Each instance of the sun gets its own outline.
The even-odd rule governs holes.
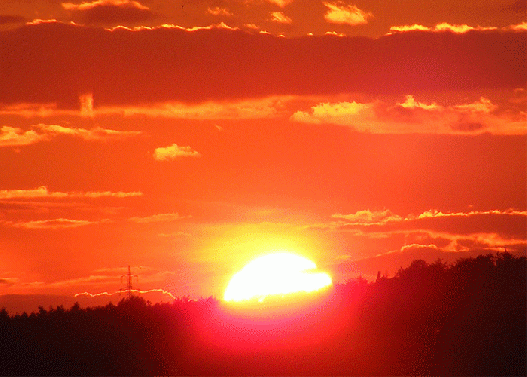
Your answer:
[[[241,301],[257,299],[261,302],[268,296],[275,295],[280,295],[298,292],[310,292],[319,290],[332,284],[332,279],[327,273],[316,271],[316,264],[307,258],[295,254],[282,252],[264,255],[253,260],[246,265],[237,273],[232,277],[225,291],[224,296],[224,301]]]

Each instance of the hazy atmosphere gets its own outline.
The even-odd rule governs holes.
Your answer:
[[[379,271],[388,278],[415,260],[455,262],[458,258],[505,251],[520,257],[526,253],[526,177],[527,165],[526,20],[525,1],[435,1],[423,7],[422,2],[268,0],[186,1],[166,0],[28,1],[2,0],[0,11],[0,304],[14,313],[79,301],[86,306],[116,301],[129,265],[135,288],[146,291],[145,298],[155,301],[177,297],[222,297],[230,278],[253,258],[274,251],[293,252],[310,259],[336,283],[360,276],[373,281]]]

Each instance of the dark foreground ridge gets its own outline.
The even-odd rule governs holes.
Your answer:
[[[212,299],[194,301],[179,299],[169,304],[151,304],[138,296],[123,300],[117,305],[82,309],[77,304],[67,310],[62,307],[10,317],[4,308],[0,313],[0,375],[7,375],[240,375],[255,374],[329,375],[526,375],[526,257],[515,257],[505,253],[458,260],[453,266],[438,262],[431,264],[418,260],[392,278],[380,277],[373,284],[359,278],[309,299],[305,305],[288,305],[289,311],[276,310],[274,302],[264,303],[262,310],[251,309],[247,312]]]

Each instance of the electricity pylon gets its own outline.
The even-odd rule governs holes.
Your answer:
[[[123,282],[123,278],[127,277],[125,278],[127,279],[126,290],[128,294],[128,297],[131,298],[132,296],[133,287],[132,286],[132,281],[134,277],[138,280],[138,275],[132,275],[130,265],[128,267],[128,271],[126,275],[122,275],[121,278],[121,285]],[[122,292],[123,291],[123,287],[119,290]]]

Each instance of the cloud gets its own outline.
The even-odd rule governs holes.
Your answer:
[[[383,225],[389,222],[394,222],[413,221],[423,219],[457,217],[487,216],[517,216],[524,217],[527,221],[527,211],[508,208],[504,210],[473,211],[463,212],[445,212],[435,209],[428,210],[416,215],[410,214],[404,217],[393,213],[389,210],[378,211],[362,210],[348,214],[335,213],[330,217],[334,218],[346,220],[347,224],[354,225]]]
[[[268,0],[269,2],[277,5],[282,8],[289,4],[293,2],[293,0]]]
[[[68,3],[62,3],[62,7],[69,10],[87,10],[96,8],[102,6],[110,6],[126,8],[129,7],[146,10],[149,7],[142,6],[139,2],[131,0],[98,0],[91,2],[84,2],[80,4]]]
[[[507,250],[514,252],[523,252],[524,256],[527,249],[527,239],[519,237],[517,238],[504,237],[503,235],[493,232],[483,233],[475,233],[468,237],[459,236],[454,238],[452,243],[452,247],[449,251],[459,252],[462,251],[468,251],[476,249],[480,249],[500,251]]]
[[[473,103],[467,104],[454,105],[454,108],[457,109],[461,110],[465,112],[479,112],[483,113],[488,114],[495,110],[498,107],[495,105],[493,105],[489,99],[482,97],[481,96],[480,100]]]
[[[176,144],[166,147],[160,147],[155,149],[154,154],[154,158],[159,161],[172,160],[181,157],[201,157],[200,153],[194,150],[189,146],[179,146]]]
[[[79,93],[92,93],[97,105],[92,108],[95,113],[102,107],[120,106],[139,107],[143,104],[226,102],[287,95],[336,95],[342,93],[358,93],[400,95],[437,91],[453,91],[469,88],[475,91],[496,88],[516,88],[524,86],[526,70],[522,57],[525,37],[521,31],[473,31],[465,34],[420,32],[410,33],[396,33],[376,39],[349,37],[315,36],[292,39],[228,28],[207,27],[187,29],[175,27],[104,30],[54,22],[26,25],[0,34],[0,86],[12,88],[9,93],[0,90],[0,102],[4,107],[16,104],[59,104],[60,109],[79,109]],[[34,54],[18,42],[21,38],[36,51],[47,51],[41,54]],[[262,60],[260,51],[274,51]],[[180,52],[183,46],[201,46]],[[74,55],[69,46],[76,46]]]
[[[57,103],[18,103],[7,105],[0,104],[0,115],[15,115],[29,118],[34,117],[56,117],[60,116],[77,117],[88,117],[93,118],[96,114],[96,110],[94,107],[94,99],[92,93],[80,94],[78,98],[80,107],[79,111],[71,110],[59,109]]]
[[[217,7],[209,7],[207,10],[207,12],[215,16],[233,16],[233,14],[227,10],[227,9],[216,6]]]
[[[73,13],[73,19],[79,22],[87,24],[109,24],[138,23],[147,21],[155,17],[149,8],[140,4],[139,2],[131,0],[98,0],[91,2],[86,2],[78,4],[70,3],[62,3],[63,8]]]
[[[31,189],[27,190],[23,189],[7,190],[0,190],[0,199],[16,199],[25,198],[23,199],[32,198],[45,198],[56,197],[54,198],[60,197],[60,198],[69,196],[67,193],[56,192],[54,193],[48,191],[47,187],[42,186],[35,189]]]
[[[130,291],[134,294],[147,295],[147,294],[158,293],[162,296],[166,296],[162,298],[173,300],[177,298],[170,292],[166,290],[159,288],[154,288],[156,289],[145,290],[133,289]],[[95,293],[84,292],[75,294],[74,297],[80,297],[84,296],[89,298],[93,298],[103,296],[113,296],[118,294],[120,295],[126,292],[126,290],[121,290],[111,293],[107,292]],[[57,285],[51,286],[56,287]],[[149,301],[151,300],[149,297]]]
[[[297,111],[291,116],[291,120],[302,122],[316,123],[329,122],[331,123],[336,122],[340,122],[345,119],[354,117],[359,114],[362,114],[368,111],[371,105],[367,104],[361,104],[354,101],[352,102],[341,102],[333,104],[329,103],[321,103],[312,107],[312,113],[301,111]]]
[[[59,109],[56,103],[44,103],[40,104],[22,103],[7,105],[0,105],[0,115],[12,115],[30,118],[35,117],[59,117],[63,116],[74,117],[88,117],[92,118],[115,115],[130,116],[143,115],[153,117],[160,117],[180,119],[248,119],[267,118],[280,115],[279,111],[283,109],[288,102],[299,100],[297,96],[278,96],[232,101],[208,101],[200,103],[189,103],[172,101],[159,103],[145,104],[134,106],[104,106],[94,107],[94,96],[90,93],[79,96],[80,111]],[[65,133],[81,135],[87,135],[87,130],[80,129],[76,132],[62,128]],[[121,131],[120,135],[134,136],[141,133],[137,131]],[[118,135],[116,131],[106,130],[96,128],[91,132],[106,131],[107,135]],[[55,127],[55,131],[60,130]]]
[[[388,210],[378,211],[363,210],[350,214],[333,214],[332,218],[342,219],[346,221],[346,224],[359,225],[379,225],[386,224],[387,222],[400,221],[404,219]]]
[[[435,31],[450,31],[456,33],[465,33],[469,31],[476,30],[495,30],[498,28],[496,27],[479,27],[481,26],[473,27],[469,26],[465,24],[457,25],[453,25],[446,23],[440,23],[435,26]]]
[[[71,279],[55,281],[40,287],[46,289],[52,288],[71,287],[77,289],[92,289],[96,286],[101,287],[116,287],[125,275],[128,270],[124,267],[113,267],[109,268],[100,268],[93,271],[91,275]],[[171,293],[163,289],[158,288],[139,290],[135,287],[136,279],[140,274],[141,285],[157,286],[166,284],[167,278],[175,277],[175,271],[170,271],[160,270],[146,266],[132,266],[131,269],[134,274],[134,293],[144,294],[151,293],[159,293],[174,298]],[[75,294],[74,297],[79,297],[86,296],[91,298],[101,296],[110,296],[123,293],[123,289],[116,291],[108,291],[97,293],[84,292]]]
[[[142,131],[120,131],[102,128],[98,126],[89,130],[81,128],[70,128],[57,125],[53,125],[39,124],[37,127],[41,128],[45,132],[50,134],[76,136],[89,141],[95,140],[96,141],[101,141],[114,139],[118,139],[140,135]]]
[[[0,129],[0,147],[6,147],[28,145],[36,143],[42,141],[49,140],[49,135],[41,134],[38,133],[33,130],[24,131],[20,128],[18,128],[7,126],[2,126]]]
[[[68,110],[58,109],[56,103],[16,103],[7,105],[7,104],[0,105],[0,115],[15,115],[23,117],[38,117],[61,116],[77,116],[82,113],[74,111]]]
[[[422,249],[427,249],[438,250],[438,248],[436,245],[432,244],[427,245],[417,244],[412,244],[410,245],[405,245],[401,248],[400,252],[404,253],[405,252],[409,250]]]
[[[197,104],[193,103],[173,102],[159,103],[150,105],[134,106],[125,106],[103,107],[97,109],[96,114],[102,115],[107,114],[121,114],[124,116],[144,115],[154,117],[159,117],[181,119],[209,119],[213,120],[222,119],[249,119],[268,118],[280,115],[280,110],[283,110],[287,103],[294,100],[295,96],[274,96],[264,98],[250,99],[238,101],[219,101],[215,102],[209,101]]]
[[[24,221],[18,222],[4,221],[3,224],[14,227],[18,228],[33,229],[62,229],[82,227],[84,226],[106,222],[110,221],[108,220],[91,221],[85,220],[80,220],[61,218],[56,219]]]
[[[405,25],[399,26],[394,26],[390,27],[390,32],[410,32],[421,31],[438,33],[445,32],[451,32],[457,34],[463,34],[474,31],[490,31],[505,30],[523,31],[527,30],[527,21],[519,24],[515,24],[504,27],[489,26],[485,27],[479,26],[470,26],[466,24],[459,24],[439,23],[432,27],[428,27],[420,24]]]
[[[381,253],[373,257],[364,258],[337,263],[336,269],[342,274],[346,275],[351,274],[355,276],[362,275],[370,280],[374,280],[379,272],[383,275],[390,277],[395,275],[400,268],[406,268],[415,260],[423,260],[428,263],[436,263],[439,259],[443,263],[452,264],[461,258],[475,257],[485,252],[481,249],[477,250],[460,250],[456,252],[446,251],[441,249],[434,244],[416,244],[403,245],[400,249],[396,249]],[[486,253],[490,253],[494,250],[487,250]]]
[[[391,104],[379,100],[369,103],[346,102],[330,103],[320,103],[312,107],[311,112],[299,110],[290,117],[290,121],[310,123],[328,123],[352,127],[358,131],[374,133],[397,134],[409,134],[413,133],[432,134],[448,134],[457,133],[472,134],[485,132],[495,134],[527,134],[527,114],[522,112],[498,112],[499,107],[487,98],[483,97],[473,103],[464,103],[447,106],[442,106],[435,103],[426,103],[417,101],[413,95],[405,95],[405,101]]]
[[[525,255],[527,248],[527,236],[525,232],[525,223],[527,219],[527,211],[509,209],[502,210],[454,212],[431,210],[405,216],[395,215],[389,211],[360,211],[347,215],[336,214],[331,217],[340,221],[320,224],[321,228],[333,232],[339,232],[348,239],[350,244],[365,245],[370,249],[379,251],[375,257],[359,258],[360,251],[356,250],[347,255],[341,255],[336,258],[336,269],[340,274],[353,273],[371,274],[373,279],[379,270],[383,273],[388,269],[391,275],[399,268],[408,265],[415,259],[423,259],[430,263],[440,258],[445,262],[453,262],[461,257],[506,250],[510,252]]]
[[[81,193],[80,196],[90,198],[111,197],[123,198],[130,197],[134,197],[141,196],[144,194],[141,192],[115,192],[106,191],[102,192],[91,192]],[[76,194],[75,193],[71,194],[71,195],[75,196]]]
[[[426,104],[419,102],[415,101],[414,96],[410,95],[407,95],[404,103],[397,104],[401,107],[404,108],[413,109],[420,108],[426,110],[433,110],[440,109],[438,105],[434,103],[430,104]]]
[[[436,210],[432,210],[426,211],[420,214],[415,218],[419,219],[428,218],[453,217],[465,217],[487,215],[492,215],[515,216],[524,216],[527,220],[527,211],[523,211],[511,209],[505,210],[476,211],[462,212],[443,212]],[[410,219],[414,219],[412,216]]]
[[[68,288],[76,290],[92,289],[112,287],[114,289],[122,285],[122,277],[126,272],[126,268],[103,268],[94,271],[89,276],[81,276],[69,279],[61,280],[56,280],[49,282],[22,282],[18,279],[5,278],[5,279],[0,278],[0,285],[5,283],[1,280],[6,280],[5,284],[12,284],[16,283],[18,287],[41,290],[60,289]],[[144,285],[154,286],[165,285],[166,279],[174,276],[174,272],[170,271],[162,271],[154,269],[148,267],[140,266],[139,269],[132,267],[134,272],[140,273],[141,279],[141,284]],[[123,293],[123,290],[112,290],[109,292],[91,293],[87,292],[72,294],[71,299],[76,301],[80,298],[108,297]],[[142,289],[144,290],[133,289],[134,293],[143,295],[148,294],[149,300],[156,296],[151,295],[156,293],[160,296],[167,296],[163,298],[176,298],[169,292],[160,288],[154,288],[152,289]],[[136,280],[137,275],[134,275],[134,289]]]
[[[332,23],[353,25],[366,24],[368,19],[373,17],[372,13],[361,11],[357,6],[353,5],[347,5],[341,1],[334,3],[324,2],[324,4],[328,9],[328,10],[324,17],[328,22]]]
[[[284,13],[280,12],[272,12],[271,14],[272,16],[271,21],[272,21],[285,24],[290,24],[292,23],[292,19],[285,15]]]
[[[437,210],[428,210],[416,215],[410,214],[403,216],[395,214],[388,210],[380,211],[359,211],[349,214],[334,214],[331,218],[340,220],[316,225],[322,229],[346,232],[358,237],[365,237],[375,239],[383,239],[399,234],[404,234],[406,242],[413,243],[420,243],[435,244],[444,250],[453,251],[466,250],[459,242],[476,244],[480,247],[493,248],[500,248],[508,245],[514,247],[527,245],[527,237],[525,233],[525,224],[527,220],[527,211],[512,209],[504,210],[473,211],[461,212],[444,212]]]
[[[20,280],[17,278],[0,278],[0,285],[6,286],[8,287],[13,285],[17,283]]]
[[[527,22],[522,22],[522,23],[510,26],[510,29],[518,31],[523,31],[527,30]]]
[[[120,198],[142,196],[142,192],[112,192],[108,191],[100,192],[50,192],[46,186],[41,186],[35,189],[24,189],[4,190],[0,190],[0,200],[13,199],[31,199],[54,198],[63,198],[72,197],[77,198],[81,197],[89,198],[112,197]]]
[[[0,105],[0,114],[27,117],[88,117],[93,118],[117,115],[126,117],[141,116],[181,119],[247,119],[270,118],[286,114],[288,104],[292,102],[304,101],[307,99],[294,96],[274,96],[252,99],[229,101],[208,101],[200,103],[170,102],[142,104],[135,106],[125,106],[119,105],[94,107],[93,94],[79,95],[80,111],[58,109],[56,103],[40,104],[33,104],[23,103],[8,105]],[[90,131],[92,140],[97,137],[124,136],[122,137],[140,135],[140,131],[121,131],[107,130],[97,127],[91,130],[60,128],[56,126],[44,127],[51,131],[90,138]],[[10,133],[16,132],[20,133],[25,132],[20,129],[14,129]]]
[[[102,128],[98,126],[91,129],[65,127],[58,125],[39,124],[30,127],[33,129],[25,131],[20,128],[5,126],[0,127],[0,147],[7,147],[29,145],[44,141],[48,141],[52,138],[60,135],[64,135],[78,137],[88,141],[105,141],[125,138],[140,135],[141,131],[120,131]]]
[[[324,35],[330,36],[345,37],[348,36],[344,33],[338,33],[334,31],[328,31],[324,33],[326,34]]]
[[[458,24],[440,23],[432,27],[428,27],[418,24],[398,26],[394,26],[390,27],[390,32],[400,32],[419,31],[442,32],[448,31],[453,33],[462,34],[466,33],[470,31],[490,31],[497,30],[499,27],[484,27],[478,26],[474,27],[466,24]]]
[[[430,28],[422,25],[416,24],[412,24],[414,25],[394,26],[390,27],[390,31],[404,32],[409,31],[429,31],[432,29]]]
[[[474,134],[483,132],[497,134],[523,134],[527,132],[525,124],[527,113],[523,112],[520,105],[526,102],[525,91],[517,88],[509,94],[510,104],[502,100],[500,106],[484,96],[472,102],[443,105],[433,101],[422,101],[413,95],[404,95],[404,100],[393,103],[377,100],[367,103],[360,103],[356,101],[320,102],[311,107],[311,111],[295,109],[321,101],[322,96],[276,96],[238,101],[209,101],[197,104],[189,103],[162,103],[138,106],[117,106],[92,108],[86,104],[92,117],[100,117],[114,115],[129,117],[141,115],[177,119],[257,119],[287,117],[292,121],[310,123],[328,123],[349,126],[363,132],[400,134],[405,133],[431,133],[440,134],[457,133]],[[17,128],[5,126],[0,134],[0,145],[7,146],[26,145],[53,138],[59,135],[66,135],[101,141],[141,135],[141,131],[120,131],[96,127],[92,129],[72,128],[56,125],[39,124],[31,126],[32,130],[27,131]],[[23,116],[28,107],[23,105],[12,105],[12,115],[21,112]],[[87,96],[87,101],[92,100],[92,96]],[[55,113],[50,110],[49,117]]]
[[[93,94],[89,93],[90,94],[86,94],[79,96],[79,101],[81,105],[81,114],[82,116],[93,117],[94,114],[93,109]]]
[[[185,216],[182,216],[177,213],[169,213],[165,214],[157,214],[145,217],[135,217],[129,218],[129,222],[130,221],[137,223],[148,223],[165,222],[169,222],[179,220],[186,218]]]
[[[147,31],[170,30],[170,29],[182,31],[189,33],[192,33],[200,31],[223,30],[227,30],[236,31],[241,29],[237,27],[232,27],[223,22],[221,22],[216,24],[212,24],[208,26],[200,26],[184,27],[179,25],[169,24],[164,24],[157,26],[138,26],[132,27],[120,25],[113,27],[105,28],[106,31],[114,32],[119,31],[130,31],[134,32]]]
[[[120,116],[127,117],[142,116],[179,119],[217,120],[222,119],[265,119],[289,117],[291,121],[311,123],[330,123],[354,127],[360,131],[376,133],[473,133],[490,132],[498,134],[521,134],[526,132],[525,122],[526,114],[520,110],[527,98],[521,87],[507,93],[505,99],[501,98],[499,105],[485,97],[466,103],[450,103],[447,107],[434,101],[423,101],[412,95],[405,95],[402,100],[391,102],[376,100],[366,103],[360,103],[356,101],[322,102],[332,98],[342,98],[342,96],[276,96],[238,101],[209,101],[202,103],[186,103],[178,102],[146,104],[139,106],[105,106],[93,108],[92,117]],[[37,125],[32,127],[46,130],[50,136],[63,135],[82,137],[87,140],[99,140],[140,135],[141,131],[118,131],[95,128],[90,130],[64,127],[56,125]],[[12,106],[14,114],[22,106]],[[311,105],[311,111],[303,110]],[[56,112],[55,116],[62,115]]]

